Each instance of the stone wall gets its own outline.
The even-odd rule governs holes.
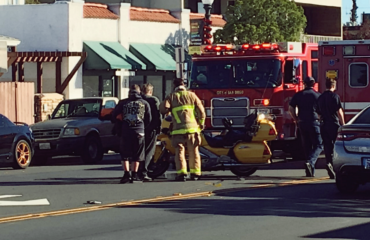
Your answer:
[[[35,122],[44,121],[48,119],[48,115],[50,114],[51,115],[54,110],[60,102],[64,100],[64,96],[60,94],[56,93],[44,93],[42,94],[35,94],[35,113],[36,117],[35,118]]]

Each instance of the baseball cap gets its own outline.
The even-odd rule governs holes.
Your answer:
[[[307,76],[306,78],[305,76],[304,83],[316,82],[315,81],[315,79],[313,77]]]

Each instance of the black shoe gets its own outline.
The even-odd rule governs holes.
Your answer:
[[[313,171],[312,167],[310,163],[305,163],[306,178],[307,177],[314,177],[313,172]]]
[[[174,179],[177,181],[182,182],[186,182],[186,175],[179,175]]]
[[[131,182],[131,176],[129,172],[125,172],[123,176],[120,181],[121,184],[124,184],[129,182],[130,180]]]
[[[199,175],[193,175],[192,173],[191,178],[191,180],[196,181],[197,181],[201,178],[200,177]]]
[[[136,172],[132,172],[132,177],[130,183],[142,183],[143,181],[142,180]]]
[[[330,178],[331,179],[335,179],[335,173],[333,167],[331,163],[329,163],[326,165],[326,169]]]

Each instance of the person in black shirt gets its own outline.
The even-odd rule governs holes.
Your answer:
[[[151,111],[152,120],[149,126],[145,130],[145,162],[142,162],[140,169],[141,174],[144,181],[152,181],[147,174],[149,165],[151,161],[154,154],[157,134],[160,132],[161,122],[161,116],[159,110],[160,101],[157,97],[153,96],[153,92],[154,88],[152,84],[148,83],[143,85],[142,90],[143,96],[142,94],[143,99],[149,103]]]
[[[316,92],[313,88],[315,84],[315,79],[311,77],[307,77],[304,79],[305,89],[299,92],[294,95],[290,102],[289,111],[293,119],[298,126],[300,132],[305,154],[305,158],[307,161],[305,165],[306,173],[306,177],[314,177],[315,171],[315,165],[319,155],[322,150],[322,141],[320,131],[319,116],[317,112],[317,99],[319,98],[320,94]],[[298,108],[298,117],[296,114],[296,108]]]
[[[336,80],[332,79],[326,79],[326,90],[318,99],[318,112],[321,116],[321,133],[324,145],[324,151],[327,164],[326,168],[331,179],[335,179],[335,173],[332,166],[333,161],[332,157],[334,145],[336,139],[339,126],[345,124],[344,119],[344,115],[342,106],[339,95],[334,92],[336,88]]]
[[[113,119],[117,119],[121,116],[121,136],[120,152],[122,160],[122,165],[125,172],[120,182],[123,183],[141,181],[137,173],[139,169],[140,162],[145,160],[145,128],[150,125],[151,120],[150,105],[144,100],[143,100],[140,94],[140,87],[137,85],[133,85],[130,89],[129,94],[129,98],[120,101],[115,108],[113,112]],[[132,175],[130,175],[130,161],[131,165]]]

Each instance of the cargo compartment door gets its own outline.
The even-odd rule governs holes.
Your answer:
[[[369,74],[370,58],[362,57],[351,57],[349,56],[344,58],[344,72],[342,79],[339,75],[337,85],[337,92],[340,96],[342,101],[345,114],[345,119],[347,123],[354,115],[355,115],[370,104],[370,97]]]

